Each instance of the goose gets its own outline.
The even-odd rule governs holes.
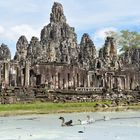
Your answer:
[[[91,119],[89,115],[87,115],[87,120],[82,120],[78,119],[78,121],[81,125],[90,124],[96,121],[92,118]]]
[[[91,119],[89,115],[87,115],[87,118],[88,124],[96,122],[95,121],[92,117]]]
[[[104,121],[106,121],[110,120],[110,118],[105,116],[103,117]]]
[[[65,121],[64,117],[60,117],[58,118],[62,120],[61,126],[74,126],[72,124],[72,120],[65,122]]]
[[[88,124],[90,123],[86,120],[83,120],[83,121],[79,119],[78,120],[79,124],[82,125]]]

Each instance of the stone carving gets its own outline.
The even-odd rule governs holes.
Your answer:
[[[40,40],[36,37],[32,37],[32,38],[29,44],[25,36],[21,36],[17,42],[16,47],[17,51],[13,61],[11,57],[10,51],[6,45],[2,44],[0,48],[0,60],[2,60],[0,64],[1,69],[0,72],[0,83],[2,86],[2,88],[7,88],[7,85],[12,86],[27,87],[31,87],[35,88],[39,86],[45,86],[49,89],[73,89],[77,90],[82,88],[82,91],[109,91],[113,89],[117,88],[117,90],[132,90],[138,88],[140,84],[140,74],[139,72],[140,68],[139,64],[140,60],[140,49],[133,49],[126,52],[118,59],[117,55],[117,51],[113,37],[107,37],[104,45],[99,51],[99,56],[96,56],[96,50],[93,42],[90,38],[88,34],[83,34],[80,44],[77,44],[77,36],[73,27],[71,27],[67,24],[62,5],[59,3],[55,2],[52,8],[50,16],[50,23],[42,29],[41,34]],[[39,94],[37,92],[35,95]]]
[[[42,29],[41,34],[41,43],[43,47],[43,54],[46,56],[46,60],[49,62],[56,62],[69,63],[67,64],[74,63],[78,63],[77,60],[78,56],[77,41],[77,37],[73,27],[71,27],[66,23],[66,19],[63,12],[63,8],[61,4],[55,2],[52,8],[52,11],[50,19],[50,23]]]
[[[38,38],[36,37],[32,37],[29,45],[27,49],[27,57],[32,59],[32,61],[36,61],[34,60],[38,61],[43,57],[42,54],[42,46]]]
[[[7,45],[3,44],[1,44],[0,49],[0,60],[10,60],[11,58],[11,53]]]
[[[108,68],[111,67],[118,67],[116,66],[117,64],[117,51],[114,40],[112,37],[107,37],[105,41],[104,47],[99,50],[99,57],[102,61],[104,63],[104,67]]]
[[[140,49],[131,49],[127,51],[121,56],[121,59],[124,66],[127,65],[128,66],[129,64],[131,68],[132,64],[134,68],[134,65],[136,67],[140,67],[139,62],[140,64]]]
[[[115,58],[117,55],[117,51],[115,47],[114,40],[112,37],[107,37],[105,42],[104,49],[104,58],[110,57],[108,58],[111,59],[111,60]]]
[[[27,55],[28,42],[25,36],[21,36],[18,40],[16,46],[17,51],[15,56],[14,59],[20,61],[21,60],[25,60]]]
[[[91,68],[93,66],[91,65],[95,65],[93,63],[96,56],[96,50],[93,42],[90,38],[88,34],[85,33],[82,37],[80,45],[79,62],[80,60],[80,62],[83,66],[84,67],[87,69]]]
[[[50,15],[50,22],[62,22],[63,23],[64,22],[65,24],[66,20],[66,19],[63,12],[63,8],[61,4],[56,2],[54,2],[54,4],[52,8],[52,13]]]

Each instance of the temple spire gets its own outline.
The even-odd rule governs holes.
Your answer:
[[[63,6],[59,3],[58,2],[54,2],[53,6],[52,7],[52,13],[50,15],[50,22],[55,22],[53,23],[60,22],[65,23],[66,22],[66,18],[65,18],[63,10]]]

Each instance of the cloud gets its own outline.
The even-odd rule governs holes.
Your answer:
[[[21,35],[25,35],[28,40],[29,41],[33,35],[34,36],[35,36],[39,38],[40,34],[40,30],[42,29],[36,27],[36,29],[34,26],[34,29],[31,25],[25,24],[21,24],[23,25],[19,25],[13,26],[9,28],[4,29],[1,25],[0,28],[0,37],[4,39],[5,40],[11,40],[16,42]]]
[[[62,1],[64,4],[64,11],[66,11],[66,15],[68,20],[70,24],[74,26],[79,30],[88,30],[90,29],[108,26],[116,26],[124,24],[126,25],[133,22],[133,23],[138,24],[137,22],[137,18],[138,20],[140,15],[138,3],[140,4],[140,1],[136,0],[123,0],[125,1],[117,0],[118,1],[114,0],[115,1],[110,0],[104,0],[98,1],[88,0],[85,2],[80,0],[76,0],[78,1],[74,2],[74,7],[72,2],[66,2]],[[133,16],[133,20],[132,18]],[[130,19],[131,17],[131,21]]]
[[[28,41],[30,41],[32,36],[35,36],[39,38],[40,37],[40,33],[41,29],[40,27],[35,27],[31,25],[25,24],[20,24],[22,25],[17,25],[9,27],[5,27],[4,29],[4,27],[0,25],[0,44],[4,43],[4,44],[8,45],[9,49],[11,50],[12,56],[13,57],[15,53],[16,49],[16,43],[19,38],[21,35],[25,35]]]
[[[9,38],[10,37],[14,36],[12,37],[17,40],[18,37],[22,35],[25,35],[28,40],[30,40],[32,36],[34,36],[39,37],[40,35],[40,28],[37,29],[32,27],[31,26],[26,24],[21,24],[23,25],[18,25],[13,27],[10,29],[12,34],[9,34]]]
[[[3,34],[5,29],[4,28],[3,26],[0,26],[0,35],[2,35]]]
[[[105,40],[106,34],[106,32],[112,31],[116,32],[119,30],[117,28],[113,27],[105,27],[107,28],[102,28],[98,30],[96,30],[93,36],[93,39],[95,44],[97,48],[101,48],[103,45]]]
[[[112,31],[117,32],[117,28],[113,27],[105,27],[107,28],[103,28],[98,30],[94,33],[94,40],[96,40],[100,39],[104,40],[106,36],[106,32]]]

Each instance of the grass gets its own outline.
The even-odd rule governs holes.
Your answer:
[[[48,102],[44,103],[38,102],[27,104],[20,104],[22,103],[16,104],[7,104],[5,105],[1,104],[0,107],[0,114],[1,116],[6,115],[10,115],[27,114],[40,114],[44,113],[42,114],[51,113],[59,113],[66,112],[64,113],[71,112],[76,112],[89,111],[93,111],[97,109],[95,107],[97,103],[100,104],[108,104],[108,105],[112,103],[110,101],[106,101],[104,102],[90,102],[74,103],[50,103]]]
[[[1,104],[0,107],[0,116],[16,115],[33,114],[40,114],[57,113],[64,113],[77,112],[81,112],[98,111],[123,111],[129,109],[138,110],[140,109],[140,105],[130,106],[112,107],[106,108],[98,107],[97,109],[96,105],[97,103],[100,104],[106,104],[110,105],[111,103],[111,101],[107,101],[103,102],[91,102],[73,103],[52,103],[48,102],[42,103],[43,102],[38,102],[27,104],[20,104],[22,103],[16,104],[7,104],[5,105]]]

